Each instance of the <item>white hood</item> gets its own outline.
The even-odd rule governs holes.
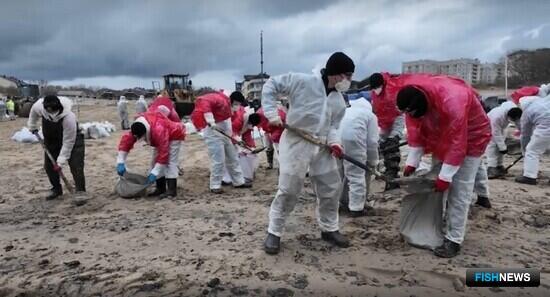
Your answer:
[[[368,101],[364,98],[362,97],[354,100],[350,100],[349,103],[353,108],[363,108],[369,110],[367,111],[372,111],[372,106],[369,101]]]
[[[44,107],[43,104],[43,98],[39,99],[33,106],[35,105],[37,106],[35,110],[40,114],[40,116],[48,120],[53,122],[57,122],[63,118],[69,113],[72,112],[72,100],[66,97],[58,97],[62,106],[63,106],[63,111],[59,113],[55,114],[47,112]]]

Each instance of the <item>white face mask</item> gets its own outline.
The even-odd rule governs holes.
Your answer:
[[[382,91],[382,86],[379,87],[373,90],[376,95],[380,95],[380,94]]]
[[[238,104],[233,104],[231,108],[233,112],[235,112],[239,109],[240,105]]]
[[[351,82],[347,79],[343,79],[343,80],[336,83],[335,85],[335,89],[340,92],[345,92],[350,88]]]

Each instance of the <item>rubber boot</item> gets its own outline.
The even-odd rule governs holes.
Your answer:
[[[333,231],[335,232],[322,232],[321,234],[321,238],[326,241],[334,244],[339,247],[346,248],[350,246],[350,243],[348,239],[342,234],[338,231]]]
[[[536,179],[523,176],[518,176],[517,178],[516,176],[515,182],[523,184],[534,185],[538,184]]]
[[[156,187],[155,191],[154,191],[147,196],[151,197],[158,196],[166,192],[166,179],[167,178],[163,177],[156,180]]]
[[[489,199],[488,197],[478,196],[475,204],[480,206],[486,208],[490,209],[491,208],[491,204]]]
[[[265,241],[264,242],[264,251],[268,254],[278,254],[280,250],[280,237],[277,236],[270,233],[268,233],[268,235]]]
[[[52,188],[49,193],[47,197],[44,199],[48,200],[52,200],[55,199],[60,196],[62,196],[62,190],[60,189]]]
[[[442,245],[438,247],[434,250],[434,254],[439,257],[446,258],[450,258],[454,257],[459,253],[460,249],[460,245],[447,239],[445,239]]]
[[[266,154],[268,163],[268,165],[267,169],[273,169],[273,163],[274,153],[274,149],[271,148],[266,150]]]
[[[495,179],[500,178],[505,176],[505,168],[502,166],[498,166],[496,167],[488,167],[487,170],[488,179]]]
[[[167,178],[166,181],[167,187],[167,191],[164,193],[160,195],[160,199],[167,198],[173,198],[177,196],[177,179],[175,178]]]

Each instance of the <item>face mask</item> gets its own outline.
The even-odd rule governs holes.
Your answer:
[[[379,87],[373,90],[376,95],[380,95],[380,94],[382,91],[382,86]]]
[[[335,85],[335,89],[340,92],[345,92],[350,88],[351,82],[347,79],[343,79],[343,80],[336,83]]]
[[[233,104],[231,108],[233,112],[235,112],[239,109],[240,105],[236,104],[238,105]]]

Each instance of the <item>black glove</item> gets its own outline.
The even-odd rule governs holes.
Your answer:
[[[34,134],[38,134],[39,130],[38,129],[34,129],[30,131],[32,132],[30,133]]]
[[[506,149],[502,150],[500,150],[499,153],[503,155],[507,154],[508,152],[508,150]]]

